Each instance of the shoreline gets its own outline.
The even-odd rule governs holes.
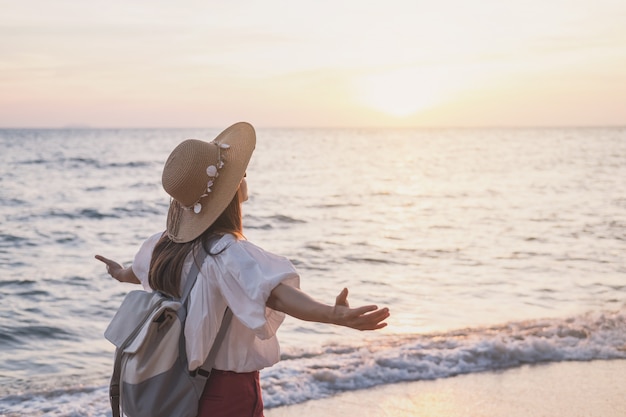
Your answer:
[[[586,362],[557,362],[524,366],[506,370],[467,374],[449,378],[390,384],[364,390],[345,392],[330,398],[314,400],[299,404],[265,410],[265,417],[357,416],[362,417],[384,416],[393,417],[439,417],[443,416],[518,417],[540,416],[547,417],[623,417],[626,413],[626,360],[597,360]]]

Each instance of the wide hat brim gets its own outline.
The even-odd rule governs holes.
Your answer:
[[[213,224],[233,199],[246,172],[247,167],[256,144],[256,137],[254,129],[249,123],[239,122],[224,130],[211,143],[192,139],[180,143],[169,156],[163,171],[163,187],[172,198],[167,216],[167,233],[170,239],[177,243],[189,242],[197,238]],[[220,148],[219,154],[223,165],[210,188],[210,192],[206,192],[207,181],[211,179],[206,172],[208,166],[219,163],[215,160],[203,160],[204,155],[215,155],[216,146]],[[197,203],[201,208],[197,213],[192,207]]]

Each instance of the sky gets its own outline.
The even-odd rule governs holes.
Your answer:
[[[0,0],[0,127],[222,127],[243,119],[263,127],[341,127],[626,126],[626,0],[376,0],[257,1],[135,0]]]

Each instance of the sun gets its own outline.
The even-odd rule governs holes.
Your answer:
[[[393,70],[361,76],[356,82],[356,87],[358,98],[364,105],[396,117],[405,117],[436,106],[449,99],[453,95],[459,84],[456,79],[451,73],[441,68],[412,68],[408,69]]]

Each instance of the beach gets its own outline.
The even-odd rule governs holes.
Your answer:
[[[244,229],[247,239],[270,252],[289,258],[301,276],[301,288],[318,300],[332,304],[339,290],[348,287],[351,306],[374,304],[392,309],[387,328],[374,333],[286,318],[277,333],[281,348],[280,362],[260,373],[267,416],[533,416],[626,416],[621,381],[626,379],[626,285],[624,263],[626,212],[626,128],[569,129],[259,129],[256,153],[247,170],[250,197],[244,206]],[[7,227],[0,231],[0,288],[5,302],[0,305],[0,416],[65,417],[110,417],[108,390],[114,347],[102,335],[125,295],[138,287],[113,281],[94,254],[101,254],[129,266],[144,239],[163,228],[170,200],[160,182],[164,160],[181,138],[214,138],[221,129],[0,129],[1,223]]]
[[[623,417],[626,413],[626,360],[611,360],[613,361],[558,362],[525,366],[513,369],[470,374],[431,381],[421,381],[380,386],[371,389],[343,393],[331,398],[311,401],[296,405],[266,410],[265,417],[357,416],[362,417],[384,416],[393,417],[442,417],[446,416],[491,417],[593,417]]]

